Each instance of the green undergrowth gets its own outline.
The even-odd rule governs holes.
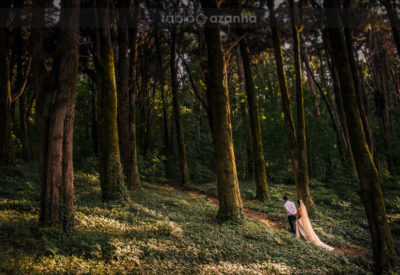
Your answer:
[[[0,272],[12,274],[64,273],[73,274],[123,274],[127,273],[150,274],[272,274],[370,273],[372,267],[370,260],[360,257],[349,257],[339,253],[332,253],[297,239],[287,232],[271,229],[259,222],[248,218],[243,225],[221,224],[216,221],[217,206],[212,202],[204,198],[161,185],[144,183],[142,190],[129,192],[130,201],[123,206],[116,204],[103,205],[97,174],[76,171],[75,176],[75,230],[68,235],[56,228],[38,228],[39,202],[38,178],[35,165],[13,168],[0,168]],[[344,223],[343,231],[349,233],[345,221],[351,215],[344,210],[332,211],[336,208],[354,207],[345,205],[341,206],[322,203],[323,197],[315,200],[321,216],[315,223],[317,232],[321,234],[324,241],[334,245],[345,243],[349,237],[343,236],[338,228]],[[272,199],[270,203],[261,203],[250,200],[245,201],[246,206],[268,213],[276,219],[282,219],[286,221],[280,199],[283,193],[292,194],[292,186],[272,186],[271,191]],[[242,188],[244,193],[252,191],[250,183],[243,183]],[[326,226],[330,223],[334,226],[338,221],[342,223],[333,228]],[[363,230],[361,240],[367,239]],[[355,211],[361,211],[357,205]],[[363,216],[358,219],[363,223]]]

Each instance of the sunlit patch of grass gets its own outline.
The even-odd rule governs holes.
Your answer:
[[[200,274],[292,274],[296,270],[288,266],[284,263],[274,263],[268,262],[245,264],[245,265],[238,263],[234,263],[221,261],[217,264],[207,264],[202,266]]]

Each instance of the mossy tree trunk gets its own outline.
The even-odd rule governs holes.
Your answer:
[[[269,192],[267,183],[266,170],[265,164],[261,131],[259,116],[258,100],[257,96],[250,63],[249,51],[246,38],[243,38],[239,43],[243,66],[246,90],[249,109],[250,122],[251,126],[251,133],[253,149],[253,157],[255,174],[256,186],[256,199],[263,201],[269,198]]]
[[[7,35],[8,37],[7,23],[9,15],[9,10],[11,7],[11,0],[6,0],[1,2],[0,7],[0,79],[0,163],[8,165],[14,162],[13,152],[12,135],[11,99],[10,67],[9,58],[9,49]]]
[[[98,103],[97,101],[98,117],[98,128],[99,170],[102,193],[102,197],[104,202],[115,200],[124,201],[126,198],[126,188],[120,159],[119,142],[117,123],[117,96],[114,59],[114,54],[111,42],[110,21],[110,12],[111,0],[98,1],[97,28],[97,65],[96,70]]]
[[[124,0],[119,2],[119,21],[118,30],[119,52],[118,75],[118,108],[120,143],[120,147],[121,158],[125,175],[127,180],[127,184],[131,189],[132,187],[139,188],[140,186],[140,181],[137,162],[136,145],[136,138],[132,137],[136,130],[135,123],[135,117],[130,114],[135,111],[135,102],[130,98],[134,96],[130,91],[130,81],[131,53],[128,27],[130,23],[130,13],[131,5],[130,0]],[[131,38],[134,44],[132,50],[135,51],[136,37],[136,32],[131,32],[135,36]],[[132,86],[137,85],[134,82]],[[136,64],[132,64],[132,66],[136,66]]]
[[[379,165],[378,155],[372,130],[369,123],[368,118],[368,109],[365,91],[361,83],[359,71],[353,47],[353,35],[352,31],[350,27],[352,23],[353,14],[350,0],[344,0],[344,17],[345,26],[344,30],[347,48],[348,55],[353,78],[354,82],[354,86],[356,93],[358,106],[366,137],[367,143],[372,154],[374,159],[375,165],[379,171]]]
[[[300,40],[300,31],[298,25],[295,5],[293,0],[289,0],[289,5],[293,42],[293,57],[294,61],[296,78],[295,77],[297,118],[297,135],[298,157],[299,169],[297,179],[298,181],[296,186],[298,198],[302,200],[310,213],[314,212],[314,205],[309,190],[309,184],[308,165],[307,156],[306,133],[305,125],[304,102],[303,82],[301,61]]]
[[[43,48],[42,30],[32,30],[40,38],[33,40],[33,46],[36,66],[35,75],[36,88],[38,95],[38,114],[41,118],[38,130],[41,138],[39,163],[41,187],[41,198],[40,223],[45,226],[62,226],[67,232],[73,228],[74,207],[73,164],[73,130],[76,86],[77,86],[79,54],[79,14],[80,0],[62,0],[61,5],[60,27],[58,35],[58,45],[56,58],[58,67],[52,69],[53,74],[49,75],[45,70],[39,68],[45,64]],[[39,12],[34,17],[34,23],[43,23],[45,14],[44,7],[45,1],[37,5]],[[48,80],[55,80],[55,86],[44,83]]]
[[[179,156],[179,163],[181,175],[181,186],[188,186],[190,183],[190,175],[188,165],[187,155],[184,140],[184,135],[181,116],[180,105],[178,91],[177,66],[177,60],[176,56],[177,46],[177,32],[175,24],[172,28],[171,33],[170,66],[173,104],[174,117],[176,125],[176,133],[177,141]]]
[[[298,198],[303,200],[307,207],[312,213],[313,209],[313,206],[311,198],[309,194],[308,185],[308,180],[305,182],[305,171],[300,171],[299,148],[297,135],[295,127],[291,108],[289,95],[285,72],[284,69],[283,56],[282,52],[280,34],[277,26],[273,0],[268,0],[268,7],[270,14],[270,24],[272,32],[273,41],[276,65],[279,83],[281,98],[281,102],[284,115],[286,133],[288,138],[289,149],[292,163],[294,177]],[[302,102],[301,97],[298,97],[300,105]],[[305,112],[300,110],[302,107],[298,108],[301,114]],[[305,142],[305,138],[301,138],[300,141]],[[304,168],[304,163],[300,166]],[[303,149],[305,149],[305,145],[303,144]]]
[[[217,177],[219,204],[219,208],[217,218],[222,221],[228,221],[239,222],[243,221],[243,210],[238,181],[233,144],[232,135],[231,117],[226,74],[226,65],[222,41],[220,34],[220,27],[216,24],[209,25],[209,23],[205,25],[205,37],[207,46],[208,62],[208,73],[207,88],[209,92],[210,100],[210,106],[212,114],[212,122],[214,145],[216,157],[217,169]],[[219,7],[216,0],[203,0],[202,5],[208,15],[208,9],[218,9]]]
[[[347,49],[346,42],[338,6],[336,0],[325,0],[325,5],[327,16],[328,32],[332,46],[334,62],[337,67],[342,91],[342,97],[349,133],[351,147],[361,187],[361,197],[363,201],[369,225],[372,241],[374,262],[377,273],[382,273],[382,271],[394,266],[397,260],[395,252],[393,239],[391,234],[382,195],[379,176],[373,158],[366,140],[365,134],[361,120],[360,112],[358,108],[356,92],[354,86],[354,81]]]

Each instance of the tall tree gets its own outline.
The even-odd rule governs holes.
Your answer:
[[[239,51],[241,52],[236,55],[241,57],[242,64],[241,65],[238,59],[238,65],[239,79],[243,79],[242,72],[243,72],[248,105],[248,112],[250,119],[250,130],[252,142],[254,170],[256,185],[256,199],[263,201],[269,198],[269,192],[267,183],[266,168],[264,158],[263,144],[259,116],[259,105],[251,67],[250,53],[247,40],[244,29],[239,23],[236,31],[239,37]],[[233,2],[233,7],[239,11],[242,6],[240,1]]]
[[[212,114],[212,129],[217,167],[217,182],[218,188],[219,208],[217,218],[222,221],[232,221],[239,222],[243,220],[243,210],[238,181],[233,144],[230,108],[226,72],[226,64],[220,31],[220,26],[208,22],[205,26],[204,32],[207,46],[208,62],[208,72],[207,87],[210,101],[209,104]],[[209,14],[209,9],[218,9],[220,3],[215,0],[203,0],[202,3],[206,14]]]
[[[295,77],[297,118],[297,135],[298,157],[298,161],[299,167],[297,179],[298,179],[297,188],[298,197],[302,200],[310,212],[314,207],[309,190],[308,162],[307,159],[306,132],[305,125],[304,102],[303,82],[300,47],[300,32],[302,27],[298,28],[298,22],[294,0],[289,0],[289,5],[293,42],[293,54],[296,78]]]
[[[190,183],[190,177],[186,149],[184,141],[184,135],[181,116],[179,96],[178,93],[179,86],[178,88],[177,67],[177,58],[176,54],[177,48],[177,30],[175,25],[172,26],[171,35],[170,67],[171,77],[171,82],[173,103],[173,107],[174,115],[176,126],[176,133],[178,146],[179,156],[179,163],[181,174],[181,186],[188,186]]]
[[[308,187],[308,181],[304,181],[309,176],[305,177],[304,171],[300,171],[300,167],[298,140],[293,118],[290,102],[289,94],[284,67],[280,33],[278,29],[274,7],[274,0],[268,0],[267,4],[270,14],[270,22],[272,33],[275,57],[276,64],[276,68],[278,76],[281,98],[281,102],[284,115],[286,133],[288,138],[289,149],[292,162],[293,171],[296,187],[298,198],[303,200],[307,207],[312,213],[313,205]],[[300,109],[300,114],[305,111]],[[301,97],[298,98],[301,104]],[[304,167],[304,163],[300,166]]]
[[[131,114],[135,113],[135,103],[134,98],[135,94],[131,91],[136,91],[136,82],[131,85],[131,67],[136,66],[136,60],[135,55],[137,55],[136,38],[137,33],[136,28],[130,33],[128,28],[130,25],[130,12],[132,7],[130,0],[118,0],[119,12],[118,39],[119,52],[118,75],[118,109],[120,141],[120,147],[121,158],[125,175],[127,180],[127,185],[130,187],[140,187],[140,182],[139,171],[137,162],[136,143],[136,134],[135,116]],[[136,71],[132,76],[134,78],[136,75]],[[129,56],[133,52],[134,57]]]
[[[7,164],[11,164],[13,161],[12,126],[11,111],[11,96],[10,69],[8,37],[8,33],[7,24],[9,16],[9,11],[11,7],[11,0],[5,0],[0,3],[0,78],[0,163]]]
[[[119,142],[117,123],[117,95],[115,73],[114,53],[111,41],[110,9],[111,5],[111,0],[97,1],[97,39],[96,43],[97,49],[97,65],[96,69],[97,87],[98,103],[97,101],[98,115],[99,170],[103,201],[120,200],[126,199],[126,188],[120,159]]]
[[[343,15],[345,25],[344,30],[345,35],[348,54],[349,59],[353,78],[355,91],[356,91],[358,107],[360,111],[361,118],[366,137],[367,143],[372,154],[376,165],[377,169],[379,169],[378,155],[376,149],[374,136],[368,120],[367,104],[365,91],[361,83],[359,71],[353,47],[353,34],[351,28],[350,28],[352,20],[353,11],[350,0],[345,0],[344,3],[344,17]]]
[[[382,273],[382,271],[394,265],[397,261],[394,246],[393,240],[386,215],[385,206],[383,200],[379,175],[373,159],[372,154],[367,143],[365,133],[361,121],[361,117],[357,102],[357,98],[354,83],[344,32],[338,5],[336,0],[325,0],[324,6],[326,10],[328,31],[332,47],[334,62],[337,67],[341,86],[343,104],[349,133],[351,147],[361,187],[361,195],[367,216],[372,242],[375,267],[377,273]]]
[[[259,116],[258,100],[250,64],[249,50],[246,38],[243,38],[239,43],[243,66],[244,71],[244,75],[249,111],[251,130],[251,135],[252,139],[254,168],[255,172],[256,188],[256,198],[261,201],[265,200],[269,198],[269,192],[267,184],[266,169],[264,158],[263,146]]]
[[[38,97],[38,114],[41,118],[38,130],[41,138],[39,163],[41,186],[41,198],[40,223],[46,226],[63,226],[63,230],[70,230],[73,226],[74,209],[73,162],[73,132],[75,96],[78,74],[79,48],[79,16],[80,0],[62,0],[61,5],[60,27],[58,31],[58,45],[56,55],[57,66],[52,69],[54,73],[50,76],[56,81],[54,86],[46,86],[44,82],[47,72],[43,70],[35,71]],[[43,39],[33,39],[34,53],[38,54],[36,58],[36,68],[45,65],[44,54],[41,50]],[[43,26],[45,13],[44,1],[37,6],[38,10],[34,20],[35,27]],[[41,30],[34,30],[35,35],[42,36]],[[45,99],[52,96],[53,100]]]
[[[396,1],[390,0],[380,0],[381,3],[385,6],[392,30],[394,39],[399,57],[400,57],[400,20],[399,15],[396,9]]]

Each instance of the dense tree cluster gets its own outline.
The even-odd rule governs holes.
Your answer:
[[[104,202],[123,202],[128,199],[126,192],[140,188],[142,180],[180,182],[182,187],[217,179],[219,206],[217,218],[223,221],[243,222],[243,210],[239,187],[239,179],[253,179],[257,188],[255,198],[262,201],[270,199],[268,184],[276,182],[295,183],[298,198],[302,199],[311,213],[318,211],[310,195],[309,179],[314,177],[328,184],[334,180],[358,181],[372,239],[375,264],[378,272],[394,265],[396,256],[382,195],[386,182],[400,176],[400,35],[399,2],[395,0],[367,1],[334,0],[314,1],[245,1],[189,0],[185,1],[115,0],[2,0],[0,4],[0,163],[10,166],[19,161],[38,160],[41,186],[41,205],[40,222],[45,226],[61,226],[67,231],[73,229],[74,209],[73,166],[89,165],[96,160]],[[213,22],[208,19],[217,14],[239,18],[250,15],[257,20]],[[164,20],[168,16],[194,19],[178,23]]]

